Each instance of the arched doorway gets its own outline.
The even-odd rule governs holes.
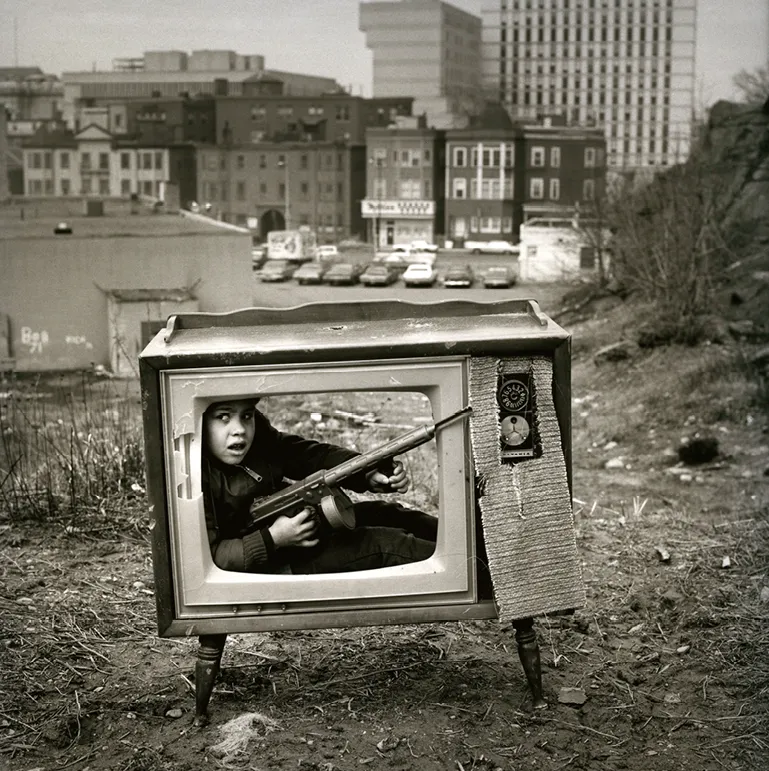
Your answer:
[[[260,235],[265,242],[269,233],[274,230],[285,230],[285,218],[283,212],[275,209],[269,209],[262,214],[260,218]]]

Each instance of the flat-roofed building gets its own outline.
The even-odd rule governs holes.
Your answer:
[[[3,267],[3,279],[0,283],[0,320],[7,328],[0,331],[8,340],[8,350],[2,353],[3,366],[18,371],[72,370],[101,367],[130,376],[138,372],[137,356],[146,338],[148,326],[155,328],[171,314],[186,311],[228,312],[253,304],[250,232],[200,217],[163,214],[144,207],[135,212],[127,202],[107,201],[102,216],[87,216],[82,200],[52,200],[6,206],[0,212],[0,263]]]

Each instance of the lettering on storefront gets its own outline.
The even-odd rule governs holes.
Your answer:
[[[364,218],[386,217],[395,218],[412,218],[416,219],[433,217],[435,213],[435,202],[431,200],[389,200],[363,199],[361,203],[361,213]]]

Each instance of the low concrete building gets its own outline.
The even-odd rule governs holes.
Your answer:
[[[567,218],[534,218],[520,225],[520,249],[518,261],[519,279],[523,282],[540,282],[569,281],[581,277],[591,277],[598,269],[598,250],[595,235],[588,226],[581,226],[578,220]],[[604,233],[604,244],[608,239],[608,233]]]
[[[19,371],[67,370],[102,367],[124,376],[137,372],[137,356],[148,334],[170,315],[184,311],[224,312],[252,305],[251,234],[246,230],[200,217],[153,213],[144,206],[132,216],[129,209],[108,201],[103,216],[86,216],[85,201],[33,202],[0,209],[0,338],[7,341],[0,356],[4,368]]]

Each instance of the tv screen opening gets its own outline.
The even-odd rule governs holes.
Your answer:
[[[214,563],[207,533],[202,482],[203,416],[209,405],[227,400],[258,399],[257,409],[279,430],[364,453],[422,426],[430,426],[468,407],[468,356],[382,360],[335,363],[226,367],[161,370],[160,384],[169,556],[175,622],[160,633],[199,633],[203,630],[256,631],[366,622],[365,612],[369,623],[405,621],[432,608],[456,608],[476,606],[474,617],[494,614],[480,610],[473,470],[467,421],[458,418],[436,429],[434,438],[398,455],[410,478],[410,489],[404,494],[349,493],[354,501],[378,496],[437,517],[437,537],[433,553],[425,559],[391,567],[316,574],[242,572],[222,569]]]

